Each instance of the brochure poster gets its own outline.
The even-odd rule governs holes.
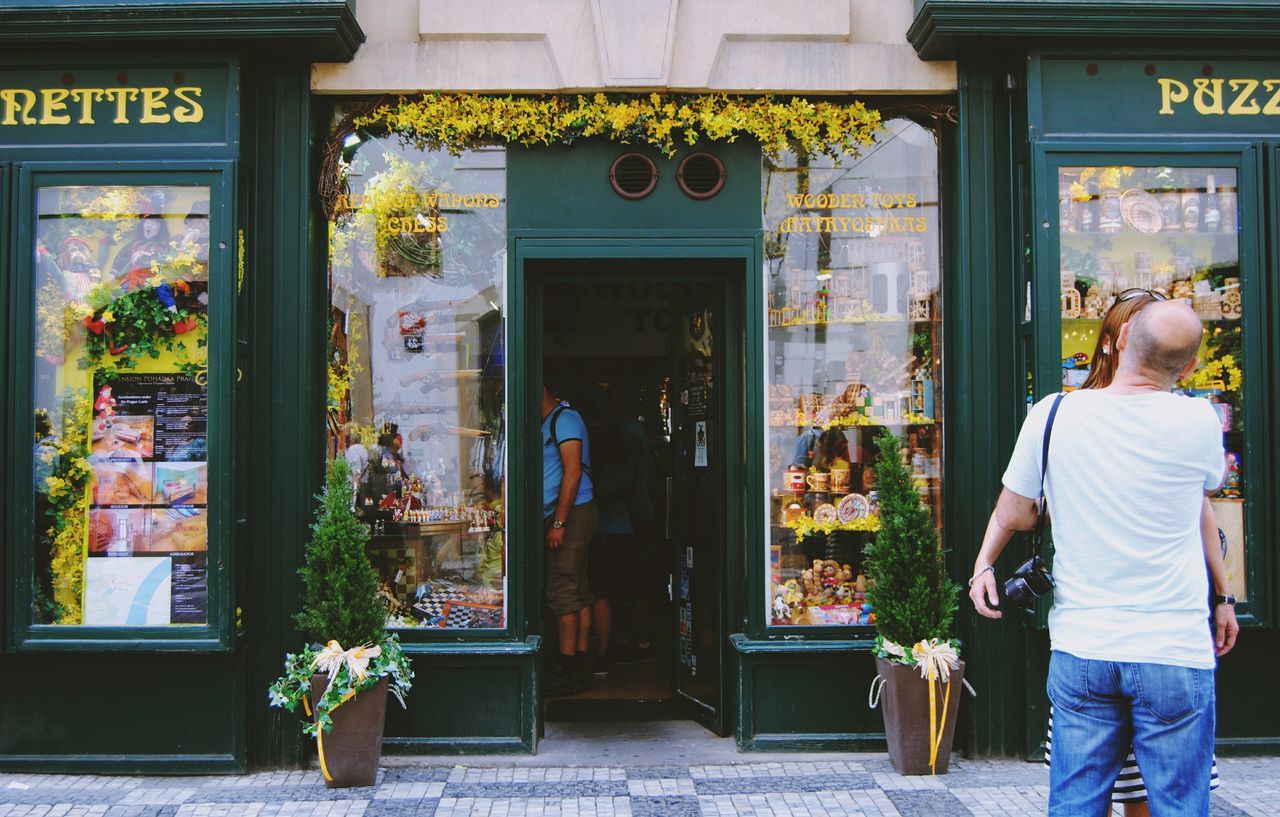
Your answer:
[[[125,625],[204,624],[207,620],[207,572],[205,554],[208,542],[207,392],[195,377],[179,374],[124,373],[109,378],[100,373],[94,375],[94,400],[90,431],[90,460],[93,478],[85,600],[85,623]]]

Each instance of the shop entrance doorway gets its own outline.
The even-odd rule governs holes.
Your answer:
[[[743,259],[556,260],[526,261],[525,269],[537,326],[531,358],[586,420],[602,522],[589,556],[593,610],[589,689],[547,699],[544,714],[548,720],[616,720],[681,717],[694,719],[722,736],[728,729],[725,675],[729,535],[741,525],[741,502],[731,502],[731,475],[739,486],[744,455],[741,380],[742,342],[740,289]],[[554,619],[543,610],[548,668],[556,652]]]

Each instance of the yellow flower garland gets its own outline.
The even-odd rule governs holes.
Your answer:
[[[837,158],[870,145],[881,125],[880,114],[856,100],[816,101],[798,97],[782,100],[769,96],[745,97],[720,94],[696,95],[654,93],[644,96],[597,93],[592,96],[497,96],[462,93],[435,93],[416,98],[402,97],[354,120],[357,128],[384,128],[407,137],[420,147],[443,148],[455,153],[480,144],[499,143],[533,145],[570,144],[580,138],[602,136],[621,143],[647,143],[671,157],[680,143],[692,146],[703,140],[732,142],[742,135],[756,139],[768,156],[778,156],[789,150],[809,154],[821,152]]]
[[[802,516],[786,525],[795,531],[797,540],[801,540],[815,533],[829,534],[835,531],[851,531],[874,532],[878,531],[880,527],[880,521],[877,514],[869,514],[845,523],[837,521],[819,523],[809,516]]]

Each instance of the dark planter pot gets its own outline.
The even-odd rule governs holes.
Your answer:
[[[895,769],[902,775],[926,775],[932,773],[929,762],[930,745],[929,685],[918,669],[876,658],[877,672],[885,681],[881,698],[889,755]],[[950,677],[950,693],[942,736],[936,760],[936,774],[944,774],[948,771],[960,697],[963,691],[963,676],[965,665],[962,661],[957,669],[952,671]],[[935,683],[935,691],[939,718],[941,715],[944,684]]]
[[[330,713],[334,723],[332,731],[323,735],[323,762],[329,776],[325,778],[325,785],[331,788],[373,786],[376,781],[384,730],[389,678],[384,676],[376,686],[357,695]],[[311,680],[312,701],[318,701],[326,689],[328,676],[316,673]]]

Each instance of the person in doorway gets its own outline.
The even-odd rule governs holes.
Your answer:
[[[1054,519],[1056,592],[1049,620],[1052,651],[1047,689],[1055,711],[1049,810],[1051,817],[1104,814],[1130,738],[1155,812],[1167,817],[1205,817],[1209,812],[1209,785],[1214,729],[1214,640],[1206,628],[1208,589],[1200,523],[1205,494],[1218,489],[1225,464],[1219,420],[1207,401],[1170,394],[1173,384],[1194,369],[1203,331],[1197,315],[1183,303],[1163,302],[1148,305],[1118,331],[1111,351],[1119,356],[1114,380],[1106,388],[1082,390],[1060,400],[1045,474],[1041,474],[1041,449],[1054,396],[1035,405],[1022,428],[971,581],[971,597],[979,614],[997,619],[994,562],[1013,531],[1033,528],[1041,482]]]
[[[598,526],[598,513],[589,472],[591,459],[587,430],[581,415],[559,399],[562,390],[555,384],[544,384],[541,403],[542,414],[543,472],[542,483],[546,554],[545,592],[548,606],[556,619],[557,652],[547,685],[548,696],[577,694],[589,686],[586,658],[591,625],[591,607],[593,600],[588,587],[588,548]]]
[[[636,576],[629,566],[635,549],[633,526],[628,501],[638,484],[639,450],[633,439],[624,433],[611,393],[599,384],[587,384],[576,390],[577,404],[586,423],[592,458],[589,471],[595,500],[599,510],[599,527],[591,542],[588,561],[590,590],[594,600],[592,606],[592,627],[594,650],[588,658],[592,674],[597,677],[606,677],[611,662],[615,617],[629,601]]]

